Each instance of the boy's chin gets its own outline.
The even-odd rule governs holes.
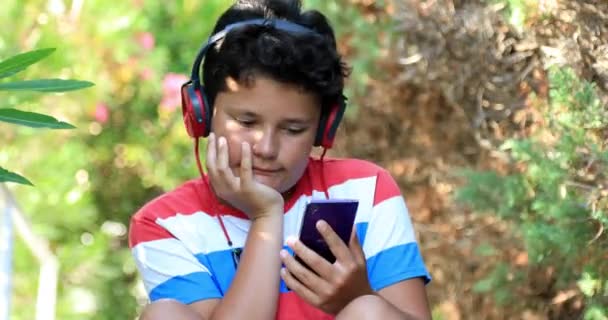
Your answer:
[[[276,178],[274,179],[270,177],[266,176],[260,176],[254,175],[254,180],[257,182],[274,189],[275,190],[282,194],[286,192],[292,188],[290,187],[286,187],[282,185],[281,184]]]
[[[276,179],[274,179],[271,177],[260,175],[255,175],[254,173],[254,179],[255,181],[264,185],[272,188],[278,191],[280,191],[279,185],[277,184]]]

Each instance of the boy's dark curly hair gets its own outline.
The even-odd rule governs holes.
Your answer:
[[[280,82],[292,84],[318,96],[323,111],[326,111],[328,106],[341,98],[345,79],[350,71],[337,52],[334,32],[323,14],[315,10],[301,11],[301,4],[299,0],[240,0],[231,6],[218,20],[213,32],[215,34],[230,24],[245,20],[260,18],[288,20],[314,30],[319,34],[308,34],[296,35],[268,26],[249,26],[229,32],[227,36],[207,52],[203,65],[203,82],[208,101],[212,106],[218,93],[226,90],[225,78],[230,77],[246,85],[257,76],[265,76]]]

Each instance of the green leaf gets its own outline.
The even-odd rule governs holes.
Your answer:
[[[577,281],[578,286],[581,291],[585,296],[590,297],[594,296],[597,292],[600,286],[600,280],[596,279],[593,275],[587,272],[584,272],[582,277],[581,279]]]
[[[604,320],[608,319],[608,308],[605,307],[599,304],[597,305],[592,304],[585,309],[585,312],[583,318],[585,320]]]
[[[17,174],[4,169],[4,168],[0,167],[0,182],[12,182],[21,184],[25,185],[29,185],[33,186],[33,184],[27,179]]]
[[[51,92],[60,92],[71,91],[89,87],[94,85],[92,82],[76,80],[52,79],[41,79],[39,80],[31,80],[1,83],[0,84],[0,90],[23,90],[28,91]]]
[[[497,254],[497,251],[495,247],[490,244],[484,243],[475,248],[474,251],[475,254],[484,257],[488,257]]]
[[[14,109],[8,108],[0,108],[0,121],[36,128],[65,129],[72,129],[76,127],[68,123],[59,121],[53,117],[42,114],[22,111]]]
[[[494,288],[494,280],[491,278],[486,278],[475,283],[472,288],[473,292],[478,293],[486,293],[490,291]]]
[[[25,69],[29,66],[37,62],[51,54],[56,49],[52,48],[47,48],[45,49],[35,50],[24,53],[11,57],[4,61],[0,61],[0,78],[8,77],[17,73]]]
[[[513,296],[513,295],[512,291],[506,288],[502,288],[498,288],[497,287],[493,293],[494,295],[494,299],[498,305],[503,306],[504,306],[510,302],[512,302]]]

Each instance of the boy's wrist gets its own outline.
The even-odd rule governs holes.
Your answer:
[[[254,222],[261,222],[267,220],[275,220],[279,219],[282,220],[283,214],[283,206],[276,205],[268,209],[257,212],[255,214],[251,215],[251,221]]]

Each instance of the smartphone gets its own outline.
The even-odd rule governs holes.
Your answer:
[[[316,199],[307,204],[303,218],[299,238],[301,242],[331,263],[334,263],[336,259],[323,238],[316,228],[317,221],[322,220],[326,221],[342,240],[348,246],[359,202],[352,199]],[[306,264],[296,256],[296,260],[306,266]]]

